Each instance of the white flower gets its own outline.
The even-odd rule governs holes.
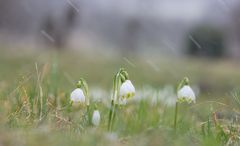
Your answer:
[[[98,126],[100,123],[100,118],[101,120],[100,114],[98,110],[94,110],[92,118],[92,123],[94,126]]]
[[[78,88],[73,91],[72,92],[70,96],[71,101],[74,103],[79,103],[84,104],[86,99],[84,94],[81,88]]]
[[[196,98],[195,94],[191,87],[187,85],[184,86],[179,90],[177,96],[178,94],[177,100],[181,102],[182,101],[184,102],[185,101],[189,102],[187,103],[195,102]]]
[[[135,94],[135,88],[131,82],[130,80],[127,80],[123,83],[122,84],[120,88],[120,97],[123,98],[129,98],[134,96]]]

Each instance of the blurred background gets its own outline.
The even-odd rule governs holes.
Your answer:
[[[94,83],[97,79],[99,84],[103,82],[111,86],[109,77],[103,77],[107,74],[112,77],[112,74],[121,66],[128,68],[140,86],[146,82],[155,86],[159,86],[167,83],[174,84],[184,76],[188,76],[199,86],[202,91],[228,91],[240,84],[238,60],[240,56],[240,0],[234,0],[131,0],[125,1],[101,0],[0,0],[0,50],[1,58],[0,67],[2,80],[13,79],[12,76],[16,77],[16,73],[24,74],[28,70],[34,70],[34,62],[39,62],[43,64],[56,61],[59,65],[68,81],[75,81],[81,74]],[[19,56],[23,51],[26,55]],[[56,58],[56,54],[62,54]],[[94,71],[99,70],[98,74]]]
[[[138,0],[124,1],[102,0],[43,0],[39,1],[35,0],[0,0],[0,43],[6,46],[22,45],[26,48],[26,44],[30,47],[36,49],[42,48],[43,45],[60,50],[68,48],[73,49],[86,50],[90,49],[94,50],[99,49],[126,52],[151,53],[165,53],[179,55],[185,55],[219,57],[227,56],[230,57],[240,57],[239,47],[240,31],[239,26],[240,4],[239,0],[185,0],[181,1],[173,0]]]

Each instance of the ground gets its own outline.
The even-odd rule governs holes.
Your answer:
[[[236,61],[228,59],[214,60],[205,58],[197,59],[193,58],[165,57],[159,55],[159,57],[141,57],[137,56],[127,57],[107,57],[97,54],[88,56],[78,52],[16,52],[17,50],[1,51],[0,58],[0,98],[2,105],[0,108],[0,145],[7,145],[84,145],[177,145],[223,145],[232,144],[239,145],[239,122],[238,118],[240,109],[238,88],[240,83],[239,65]],[[136,90],[136,96],[129,100],[128,104],[119,108],[114,126],[112,132],[108,132],[107,128],[113,77],[120,67],[124,67],[128,71],[131,80],[135,86]],[[75,84],[82,77],[88,82],[91,100],[91,110],[93,110],[93,105],[96,104],[101,114],[101,122],[99,127],[95,127],[89,124],[84,117],[86,110],[86,106],[76,107],[72,107],[68,106],[71,91],[75,89]],[[189,77],[191,85],[197,93],[197,100],[195,104],[180,104],[178,124],[175,131],[173,127],[174,115],[174,104],[165,102],[176,95],[175,88],[184,76]]]

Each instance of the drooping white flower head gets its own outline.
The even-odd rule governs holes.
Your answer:
[[[196,98],[195,94],[194,92],[190,86],[189,85],[185,85],[178,91],[177,96],[178,94],[177,101],[179,102],[183,102],[185,101],[189,103],[194,102],[195,104]]]
[[[73,103],[77,103],[84,104],[86,99],[84,93],[81,88],[78,88],[73,91],[72,92],[70,96],[70,98]]]
[[[120,88],[120,97],[123,98],[129,98],[134,96],[135,94],[135,88],[131,82],[130,80],[127,80],[123,83],[122,84]]]
[[[92,118],[92,123],[94,126],[98,126],[100,123],[101,117],[100,116],[100,112],[98,110],[94,110]]]

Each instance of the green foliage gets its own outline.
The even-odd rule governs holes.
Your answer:
[[[192,83],[198,82],[204,76],[206,71],[210,76],[219,72],[218,76],[212,76],[208,83],[216,88],[216,92],[210,96],[203,93],[197,99],[196,105],[189,106],[181,105],[179,110],[178,127],[176,132],[173,127],[174,113],[174,107],[168,106],[160,100],[155,104],[151,104],[152,97],[143,97],[138,101],[132,100],[125,106],[121,106],[117,107],[118,113],[115,118],[115,123],[112,134],[107,131],[109,111],[109,107],[111,100],[111,95],[103,98],[110,102],[106,104],[102,101],[96,101],[90,96],[90,105],[89,110],[92,115],[96,103],[101,114],[101,122],[99,127],[92,127],[85,115],[87,111],[86,107],[73,107],[69,105],[69,100],[70,92],[75,88],[75,84],[79,77],[84,77],[89,82],[89,93],[93,92],[91,87],[96,84],[104,85],[101,87],[110,92],[112,75],[117,68],[123,63],[115,62],[111,64],[99,61],[90,60],[92,61],[81,60],[82,62],[74,64],[77,59],[73,57],[73,60],[59,56],[54,59],[44,60],[46,61],[32,59],[20,58],[14,61],[9,61],[8,59],[0,58],[4,63],[0,65],[2,70],[0,78],[0,100],[2,104],[0,108],[0,140],[3,145],[55,145],[59,146],[64,145],[145,145],[182,145],[186,146],[199,145],[210,146],[229,145],[239,145],[239,121],[233,121],[232,118],[223,117],[213,117],[211,113],[227,111],[228,116],[234,115],[235,117],[239,111],[239,90],[234,90],[231,94],[235,102],[231,103],[228,98],[216,98],[224,96],[227,89],[222,90],[222,85],[225,87],[229,80],[229,76],[236,78],[232,83],[237,84],[239,76],[232,67],[225,66],[225,62],[222,64],[213,64],[203,72],[200,68],[205,65],[197,63],[191,64],[193,62],[175,64],[178,71],[175,79],[163,72],[151,72],[148,66],[142,65],[142,62],[136,65],[136,68],[128,68],[131,78],[136,84],[136,92],[141,92],[141,86],[147,83],[152,84],[160,88],[164,82],[175,85],[178,80],[185,76],[186,72],[192,72],[186,75],[193,79]],[[215,102],[210,103],[209,101],[217,100],[218,106],[214,105]],[[166,66],[162,66],[162,68],[168,70]],[[189,66],[181,70],[182,66]],[[147,72],[142,68],[148,68]],[[2,82],[7,85],[2,86]],[[12,68],[8,67],[12,64]],[[89,64],[85,66],[82,64]]]

